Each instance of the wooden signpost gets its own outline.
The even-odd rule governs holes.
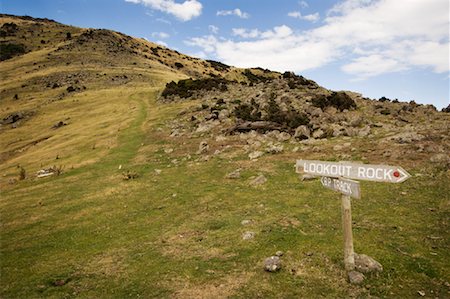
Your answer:
[[[351,202],[350,198],[361,199],[360,183],[351,179],[381,182],[400,183],[411,177],[403,168],[396,166],[362,164],[346,162],[335,162],[311,160],[297,160],[296,169],[296,173],[305,173],[313,175],[321,176],[321,182],[323,186],[329,189],[342,193],[342,216],[344,240],[344,262],[346,270],[351,272],[355,267],[352,229]]]

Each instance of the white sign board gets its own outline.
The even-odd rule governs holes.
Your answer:
[[[352,180],[342,178],[322,177],[321,178],[321,182],[323,186],[327,188],[332,190],[337,191],[345,195],[347,195],[353,198],[359,199],[361,198],[360,187],[360,186],[359,182]]]
[[[306,173],[319,176],[338,177],[342,177],[359,180],[363,180],[381,182],[400,183],[412,176],[402,168],[397,166],[379,165],[364,164],[345,162],[334,162],[310,160],[297,160],[296,168],[297,173]]]

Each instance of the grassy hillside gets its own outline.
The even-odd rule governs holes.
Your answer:
[[[372,122],[386,124],[380,128],[373,126],[371,135],[327,137],[306,142],[292,139],[281,142],[284,151],[250,160],[248,154],[254,150],[255,138],[265,145],[266,140],[277,143],[276,137],[249,133],[226,135],[218,130],[231,124],[232,116],[210,131],[197,130],[201,123],[193,125],[191,119],[206,114],[198,107],[218,101],[213,97],[253,97],[255,93],[267,93],[260,83],[240,89],[231,84],[226,95],[212,91],[186,100],[160,101],[159,97],[166,83],[190,77],[199,78],[215,74],[231,80],[247,80],[240,69],[217,69],[217,65],[191,58],[148,42],[112,32],[75,28],[48,21],[2,16],[0,25],[13,22],[21,29],[12,36],[2,37],[1,44],[22,42],[21,32],[27,32],[26,53],[1,62],[0,103],[1,119],[20,111],[22,119],[0,126],[0,212],[1,216],[0,297],[5,298],[227,298],[417,298],[445,298],[450,296],[449,273],[449,250],[450,174],[445,160],[431,161],[437,154],[448,153],[448,115],[418,108],[417,113],[404,116],[405,126],[396,126],[397,117],[372,114],[372,104],[391,105],[357,99],[358,111],[366,111]],[[401,164],[413,177],[400,185],[362,182],[362,199],[352,201],[355,251],[372,256],[383,265],[383,273],[367,275],[362,285],[349,284],[343,264],[340,195],[322,187],[317,180],[301,181],[293,169],[296,159],[341,160],[345,159],[374,163]],[[386,143],[386,137],[420,127],[428,138],[412,143]],[[263,270],[263,259],[283,250],[281,271],[271,274]],[[60,174],[37,179],[36,171],[53,166],[64,168]],[[253,179],[262,173],[268,181],[260,186],[250,186]],[[241,168],[239,179],[228,179],[227,174]],[[246,231],[255,234],[251,240],[242,239]],[[201,141],[208,142],[208,147],[198,152]],[[29,27],[43,29],[38,37]],[[300,88],[297,95],[312,92]],[[264,74],[264,70],[252,70],[256,74]],[[357,113],[351,110],[340,115]],[[23,167],[25,178],[19,176]]]

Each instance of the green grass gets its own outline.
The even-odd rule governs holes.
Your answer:
[[[244,156],[229,160],[213,158],[206,162],[183,161],[176,167],[170,161],[174,158],[181,160],[190,144],[199,144],[200,138],[176,140],[169,139],[157,129],[187,103],[164,105],[154,102],[155,91],[148,90],[136,93],[129,98],[138,108],[135,119],[120,134],[117,146],[95,163],[68,171],[59,177],[21,182],[13,188],[2,191],[0,205],[2,218],[1,247],[1,296],[5,298],[47,298],[208,297],[265,298],[366,297],[370,295],[397,298],[416,297],[419,290],[431,297],[448,297],[449,255],[448,220],[449,188],[448,174],[434,171],[420,177],[414,177],[400,185],[362,182],[362,199],[353,202],[355,252],[368,254],[382,263],[385,270],[377,276],[369,276],[362,287],[352,286],[346,280],[343,264],[342,240],[339,195],[323,188],[318,181],[300,182],[293,169],[294,161],[265,157],[244,169],[240,180],[226,180],[225,175],[242,164]],[[278,250],[284,251],[282,272],[272,274],[264,272],[261,265],[264,259]],[[248,178],[263,172],[269,181],[260,188],[248,187]],[[120,173],[127,169],[140,173],[139,179],[123,181]],[[256,233],[254,240],[244,241],[241,236],[247,229]],[[173,154],[165,154],[162,149],[166,146],[176,148]],[[240,225],[243,219],[253,220],[249,226]],[[155,174],[154,169],[162,169],[160,176]],[[59,280],[65,283],[57,287]]]

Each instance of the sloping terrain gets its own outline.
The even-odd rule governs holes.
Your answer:
[[[195,59],[150,42],[107,30],[85,29],[66,26],[50,20],[2,15],[0,19],[0,43],[2,50],[0,93],[0,209],[1,217],[0,296],[6,298],[122,298],[126,297],[199,298],[229,297],[248,298],[345,298],[414,298],[418,296],[445,298],[449,296],[449,188],[450,116],[429,106],[387,100],[375,101],[351,92],[332,92],[303,77],[260,69],[243,70],[215,62]],[[343,266],[342,237],[339,195],[322,187],[317,180],[301,180],[294,170],[295,159],[345,160],[400,165],[413,175],[403,184],[362,183],[362,199],[352,201],[355,250],[373,257],[383,265],[382,273],[369,273],[361,285],[350,284]],[[263,260],[281,250],[282,269],[275,274],[263,271]]]

